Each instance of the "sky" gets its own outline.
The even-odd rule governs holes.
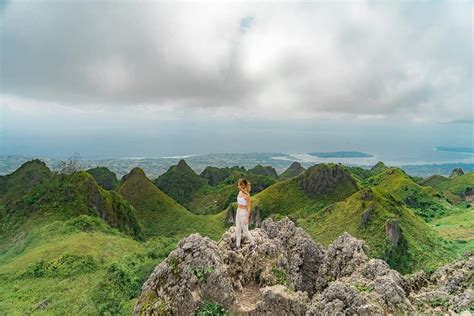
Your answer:
[[[474,7],[471,1],[441,1],[247,2],[107,1],[2,1],[0,6],[0,149],[2,154],[62,156],[78,152],[85,156],[105,157],[162,156],[218,152],[297,152],[347,150],[383,152],[388,156],[411,151],[413,160],[428,155],[434,146],[474,147],[473,59],[474,27]]]

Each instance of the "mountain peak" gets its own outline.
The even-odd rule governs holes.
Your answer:
[[[295,161],[280,175],[280,178],[285,179],[286,179],[298,176],[299,175],[304,171],[306,170],[300,163]]]
[[[186,162],[184,159],[180,159],[177,165],[176,164],[176,169],[179,170],[185,170],[192,169]]]
[[[355,193],[358,189],[357,183],[343,166],[339,164],[318,164],[312,167],[311,167],[301,174],[301,185],[306,194],[313,198],[320,197],[338,196],[343,198]]]
[[[451,173],[450,178],[462,175],[464,174],[464,172],[462,168],[454,168]]]
[[[128,181],[129,180],[133,178],[133,179],[144,178],[142,179],[147,179],[145,172],[141,168],[137,167],[135,167],[127,174],[122,177],[122,182]]]
[[[386,168],[387,168],[385,164],[381,161],[377,162],[370,170],[373,171],[381,171],[385,169]]]

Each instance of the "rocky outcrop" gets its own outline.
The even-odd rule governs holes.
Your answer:
[[[473,307],[473,292],[472,287],[474,263],[474,257],[445,266],[430,274],[423,272],[405,276],[390,268],[387,263],[379,259],[370,259],[367,255],[367,248],[364,242],[344,233],[325,250],[311,240],[307,234],[290,220],[286,218],[277,222],[267,218],[260,227],[251,231],[258,245],[254,253],[249,253],[248,241],[243,239],[243,251],[236,252],[232,250],[235,244],[235,228],[231,227],[217,242],[195,233],[179,242],[177,247],[154,271],[144,285],[135,307],[134,314],[156,315],[165,314],[188,315],[204,307],[204,302],[216,302],[226,311],[255,315],[310,315],[363,314],[372,315],[405,313],[459,313]]]
[[[338,197],[339,200],[347,197],[359,190],[357,184],[350,174],[342,165],[324,164],[318,164],[306,170],[300,177],[300,183],[301,187],[307,195],[313,198],[330,197]]]
[[[454,168],[451,173],[450,178],[451,178],[465,174],[464,173],[464,172],[462,168]]]

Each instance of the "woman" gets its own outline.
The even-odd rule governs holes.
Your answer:
[[[249,251],[251,252],[255,250],[256,246],[254,239],[248,229],[248,224],[251,211],[251,201],[249,193],[251,189],[250,183],[244,178],[239,178],[237,185],[239,192],[237,198],[236,228],[236,246],[235,250],[240,252],[241,248],[241,233],[250,240],[250,244]]]

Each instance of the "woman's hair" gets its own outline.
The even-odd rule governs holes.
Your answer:
[[[244,178],[240,178],[238,181],[237,186],[239,189],[240,190],[246,193],[250,193],[251,189],[251,185],[249,181],[248,180]]]

